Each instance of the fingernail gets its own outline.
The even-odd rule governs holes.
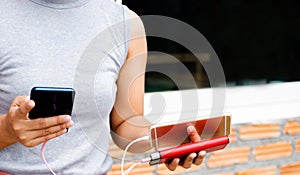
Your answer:
[[[74,123],[71,119],[71,121],[67,123],[67,127],[71,127],[75,124]]]
[[[190,133],[194,131],[194,127],[192,126],[188,126],[187,131]]]
[[[34,106],[34,104],[35,104],[33,100],[29,100],[28,104],[30,105],[28,106]]]
[[[200,151],[199,155],[200,154],[203,158],[206,154],[206,151]]]
[[[65,129],[60,132],[63,134],[64,134],[68,132],[68,131],[69,130]]]
[[[67,122],[71,120],[71,117],[67,115],[65,116],[64,117],[64,121]]]
[[[197,155],[196,153],[192,153],[191,157],[192,157],[193,160]]]

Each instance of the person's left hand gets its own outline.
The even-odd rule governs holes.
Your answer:
[[[193,163],[194,164],[197,165],[201,165],[206,154],[206,152],[205,151],[201,151],[197,153],[192,153],[188,155],[185,159],[175,158],[170,162],[165,164],[169,170],[174,171],[179,165],[187,169],[191,167]],[[186,128],[189,135],[191,142],[199,142],[201,139],[194,126],[190,126]]]

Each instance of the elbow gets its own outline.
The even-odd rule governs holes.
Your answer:
[[[135,143],[134,143],[128,148],[128,152],[135,153],[143,153],[151,149],[149,140],[148,139],[146,140],[141,140]],[[112,139],[113,141],[120,149],[125,150],[128,145],[132,143],[131,142],[135,139],[131,139],[123,137],[120,135],[114,132],[111,132]]]

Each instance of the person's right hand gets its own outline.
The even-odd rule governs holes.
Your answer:
[[[62,135],[67,132],[67,128],[71,128],[74,124],[69,115],[62,115],[44,118],[40,118],[31,120],[27,117],[29,112],[35,105],[34,101],[30,100],[27,96],[17,96],[11,105],[9,110],[7,114],[7,119],[9,131],[8,132],[11,138],[27,147],[33,147],[51,139],[55,138]]]

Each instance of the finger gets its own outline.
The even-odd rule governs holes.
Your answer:
[[[33,130],[38,130],[47,128],[58,125],[65,124],[66,124],[71,121],[71,116],[67,115],[62,115],[58,116],[44,118],[40,118],[26,121],[28,124],[28,129]]]
[[[73,121],[71,121],[69,122],[64,124],[58,125],[48,128],[36,131],[39,134],[35,137],[34,138],[50,135],[48,134],[52,134],[71,127],[74,125]]]
[[[188,135],[189,133],[189,138],[190,138],[192,142],[200,142],[201,140],[201,139],[197,131],[194,126],[188,126],[187,129]]]
[[[23,96],[21,97],[17,97],[13,103],[12,104],[12,108],[15,109],[14,117],[21,119],[26,119],[27,121],[27,115],[32,108],[33,108],[35,104],[31,99],[30,101],[27,97]]]
[[[11,103],[11,107],[19,106],[24,103],[24,102],[29,100],[29,96],[17,96],[14,100],[12,104]]]
[[[33,147],[45,142],[49,140],[60,136],[66,133],[66,129],[64,129],[58,132],[47,135],[48,136],[39,137],[35,139],[29,141],[25,143],[22,143],[26,146],[29,147]]]
[[[40,130],[29,131],[27,134],[27,135],[30,136],[25,139],[29,140],[45,136],[56,133],[62,130],[72,127],[74,123],[72,122],[74,121],[71,121],[65,124],[58,125],[51,127]]]
[[[194,160],[194,164],[197,165],[201,165],[205,157],[206,153],[206,151],[200,151],[197,156]]]
[[[192,166],[194,159],[197,155],[196,153],[191,153],[191,155],[190,153],[184,161],[182,167],[186,168],[190,168]]]
[[[22,104],[21,105],[18,109],[16,113],[18,115],[15,115],[19,118],[28,119],[27,116],[27,115],[31,110],[34,106],[35,105],[34,101],[30,100],[27,101]]]
[[[167,163],[169,164],[166,163],[166,165],[169,170],[174,171],[177,167],[179,163],[180,159],[178,158],[174,158],[171,163]]]

